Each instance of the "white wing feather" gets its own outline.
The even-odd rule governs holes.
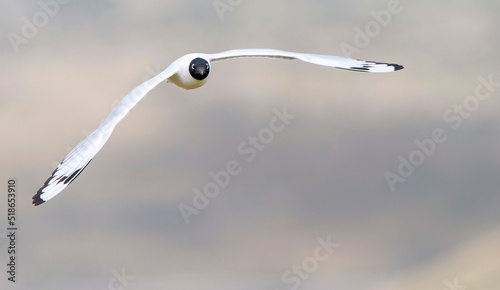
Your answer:
[[[319,65],[363,72],[390,72],[404,68],[397,64],[368,61],[336,56],[311,54],[297,53],[271,49],[238,49],[212,54],[194,54],[186,55],[174,62],[165,70],[155,77],[143,83],[135,88],[121,100],[101,125],[91,134],[73,149],[59,165],[33,198],[33,204],[38,205],[52,198],[60,192],[80,174],[104,145],[110,136],[114,128],[137,103],[152,89],[161,82],[166,80],[182,71],[187,70],[182,68],[185,60],[190,61],[190,57],[199,56],[210,62],[216,62],[236,58],[256,57],[275,58],[291,60],[297,59]],[[186,88],[191,88],[181,83],[175,83]],[[203,85],[199,83],[196,87]]]
[[[158,75],[146,81],[135,88],[120,101],[109,115],[99,127],[72,150],[58,166],[33,198],[33,204],[38,205],[52,198],[62,191],[68,185],[82,172],[107,141],[115,127],[138,102],[151,90],[157,85],[174,74],[177,69],[172,65]]]
[[[401,65],[388,63],[384,63],[372,61],[366,61],[362,60],[336,56],[299,53],[270,49],[237,49],[209,55],[211,61],[215,62],[234,58],[257,57],[278,58],[291,60],[298,59],[307,62],[319,65],[364,72],[390,72],[404,68]]]

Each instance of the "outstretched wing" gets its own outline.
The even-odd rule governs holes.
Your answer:
[[[52,198],[60,192],[78,176],[107,141],[115,127],[134,106],[152,89],[161,82],[169,78],[177,73],[179,63],[176,61],[160,74],[138,86],[125,96],[100,126],[91,134],[73,149],[59,165],[33,198],[33,204],[38,205]],[[336,56],[296,53],[270,49],[240,49],[212,54],[198,54],[204,57],[209,61],[214,62],[235,58],[254,57],[261,57],[285,59],[291,60],[298,59],[307,62],[320,65],[350,70],[366,72],[389,72],[403,69],[402,65],[361,60]]]
[[[210,61],[215,62],[235,58],[258,57],[276,58],[292,60],[297,59],[314,64],[362,72],[390,72],[403,69],[403,66],[396,64],[386,63],[371,61],[366,61],[362,60],[336,56],[299,53],[270,49],[237,49],[214,54],[209,54]]]
[[[135,88],[120,101],[109,115],[99,127],[73,149],[57,167],[51,175],[33,197],[32,204],[39,205],[54,197],[70,184],[86,167],[107,141],[115,127],[136,104],[152,89],[161,82],[173,75],[176,71],[176,67],[172,65],[158,75],[146,81]]]

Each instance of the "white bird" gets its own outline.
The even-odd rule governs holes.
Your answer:
[[[402,65],[359,60],[350,58],[335,56],[297,53],[270,49],[238,49],[213,54],[197,53],[187,54],[174,61],[166,69],[156,76],[146,81],[135,88],[122,99],[98,128],[74,148],[57,167],[51,175],[33,197],[32,204],[39,205],[51,199],[68,186],[86,167],[107,141],[115,127],[136,104],[151,90],[162,81],[167,81],[185,89],[194,89],[203,85],[207,82],[211,67],[211,63],[234,58],[259,57],[293,60],[297,59],[319,65],[364,72],[389,72],[403,69]]]

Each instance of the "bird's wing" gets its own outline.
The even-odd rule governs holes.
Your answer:
[[[177,68],[171,64],[168,68],[153,78],[146,81],[135,88],[122,99],[115,107],[109,115],[97,129],[75,147],[64,159],[57,167],[51,175],[33,197],[32,204],[39,205],[52,198],[59,193],[65,188],[81,173],[107,141],[115,127],[136,104],[151,90],[157,85],[171,76],[175,73]]]
[[[367,72],[390,72],[402,69],[404,67],[397,64],[385,63],[355,59],[344,57],[325,55],[310,54],[290,52],[271,49],[237,49],[208,55],[210,61],[215,62],[235,58],[258,57],[275,58],[292,60],[297,59],[314,64],[356,71]]]

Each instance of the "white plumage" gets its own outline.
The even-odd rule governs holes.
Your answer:
[[[33,198],[33,205],[39,205],[52,198],[63,190],[81,173],[107,141],[115,127],[136,104],[151,90],[162,81],[167,81],[175,84],[185,89],[193,89],[202,86],[208,79],[211,63],[234,58],[253,57],[259,57],[276,58],[290,60],[298,59],[307,62],[319,65],[364,72],[390,72],[404,68],[401,65],[360,60],[336,56],[307,54],[268,49],[241,49],[212,54],[196,53],[186,55],[176,60],[158,75],[146,81],[135,88],[120,101],[105,120],[97,129],[74,148],[58,166]]]

